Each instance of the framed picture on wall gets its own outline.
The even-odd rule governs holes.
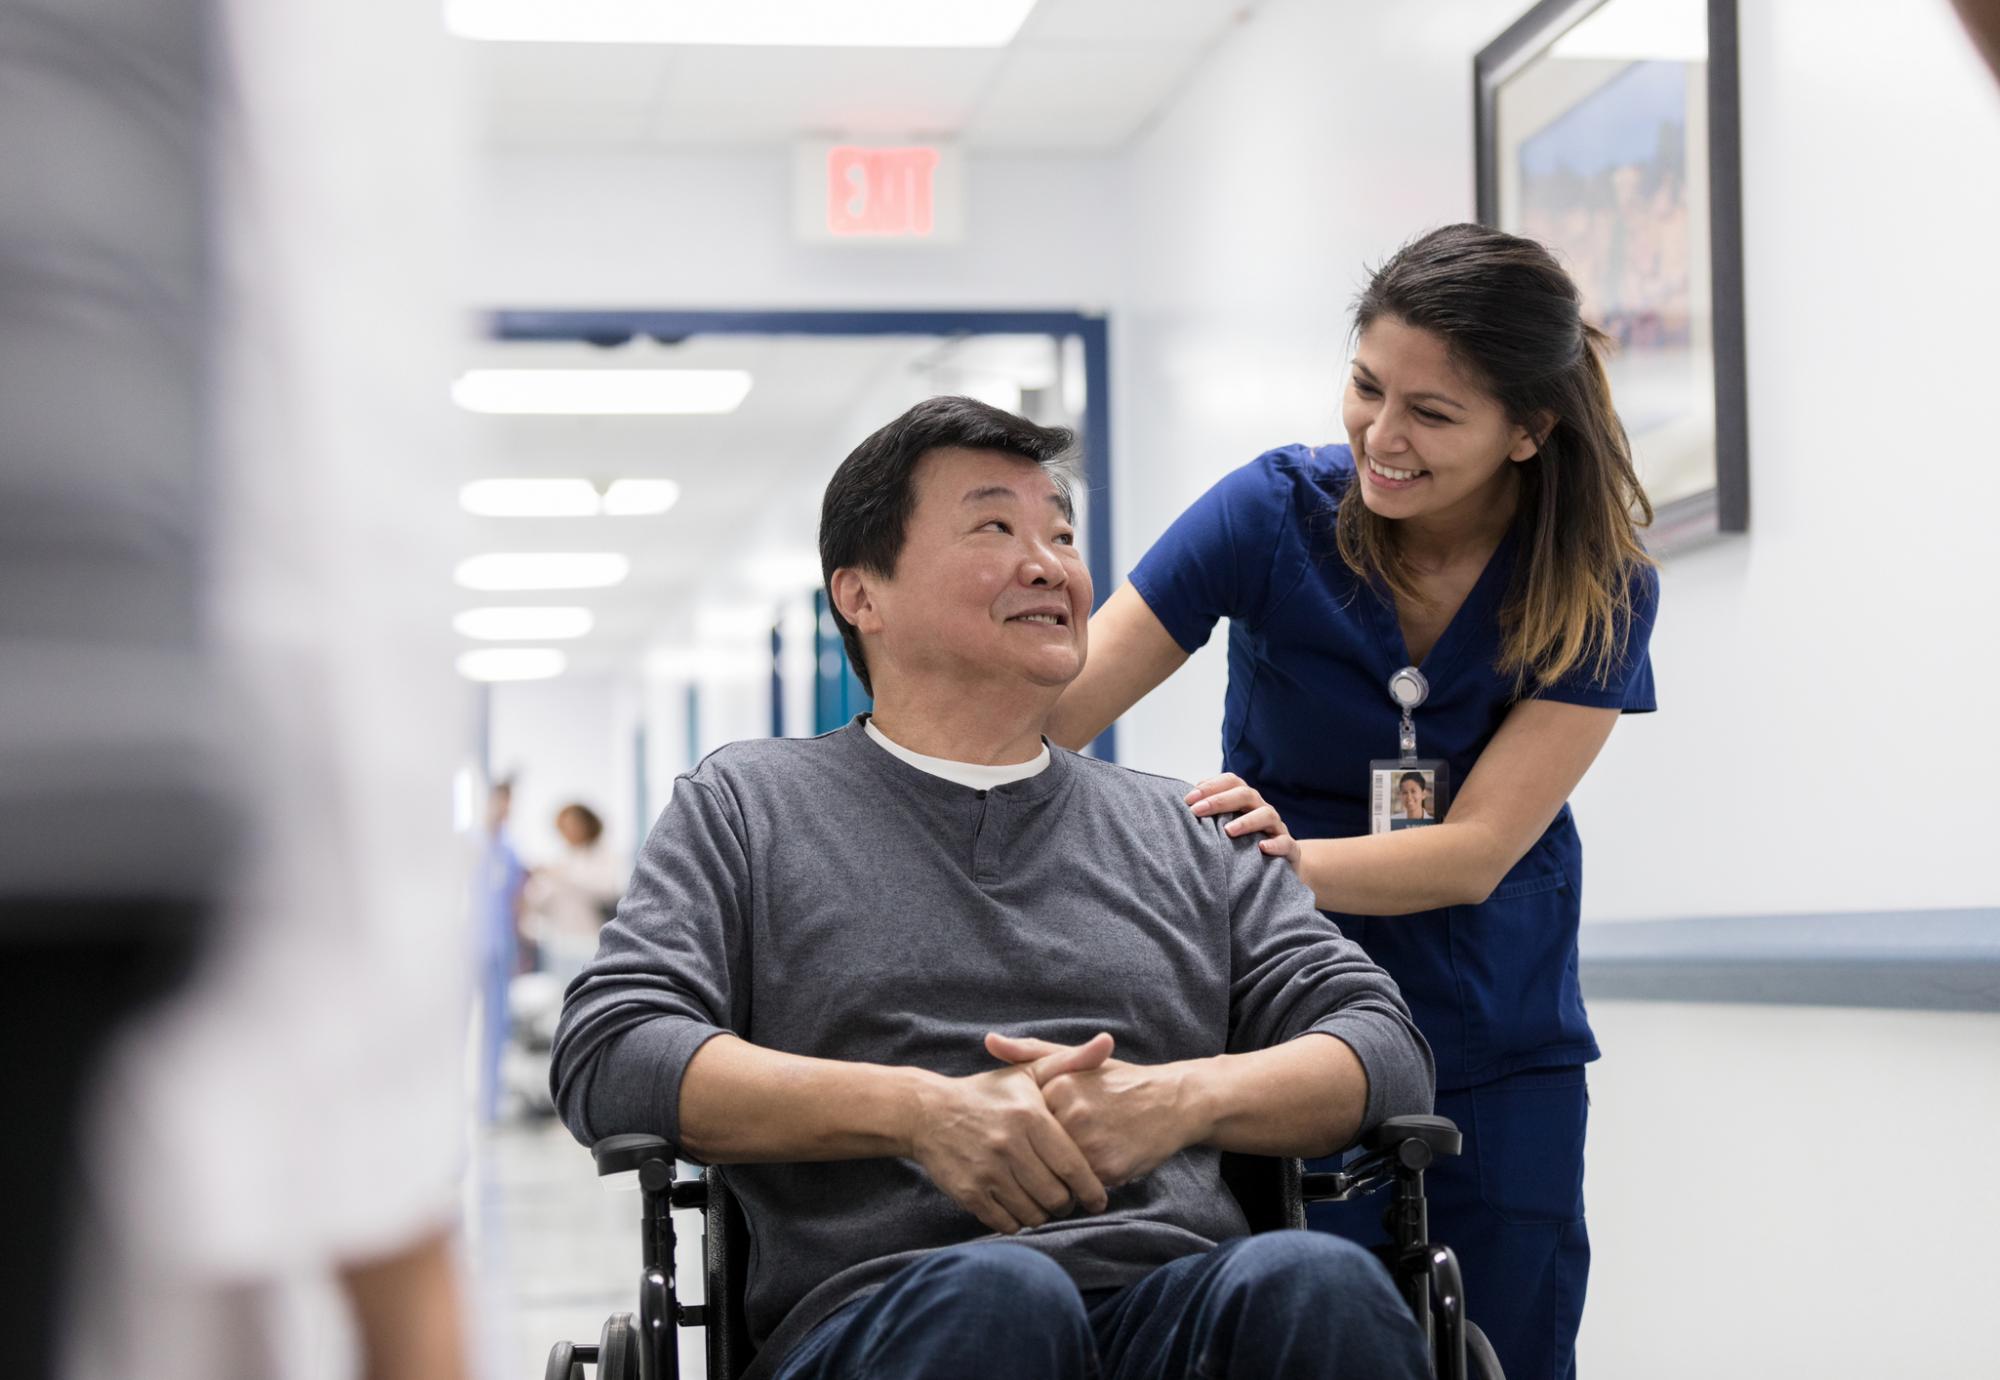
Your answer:
[[[1586,317],[1618,342],[1608,366],[1614,394],[1656,517],[1647,542],[1656,553],[1748,528],[1748,501],[1735,0],[1542,0],[1476,56],[1477,206],[1482,222],[1544,242],[1555,251],[1581,287]]]

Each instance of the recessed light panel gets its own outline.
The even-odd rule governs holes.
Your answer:
[[[551,648],[483,648],[461,653],[455,662],[459,673],[469,679],[485,682],[520,681],[546,679],[561,675],[567,665],[563,651]]]
[[[446,0],[446,27],[458,37],[491,41],[646,43],[823,47],[1003,47],[1013,39],[1036,0],[500,0]]]
[[[622,479],[613,482],[603,494],[602,513],[611,516],[649,516],[665,513],[674,506],[680,495],[680,485],[671,479]]]
[[[617,585],[629,575],[629,558],[617,553],[490,553],[462,560],[455,572],[456,582],[462,587],[480,590],[545,590],[599,588]]]
[[[479,516],[502,517],[564,517],[596,515],[600,510],[600,499],[595,487],[585,478],[563,479],[483,479],[464,484],[460,490],[460,506],[467,512]]]
[[[460,635],[486,641],[533,641],[574,639],[588,634],[594,625],[594,616],[587,607],[548,606],[544,607],[486,607],[464,610],[454,617],[453,627]]]

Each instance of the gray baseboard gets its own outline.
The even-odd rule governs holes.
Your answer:
[[[1814,915],[1752,916],[1587,924],[1581,930],[1581,978],[1586,999],[1786,1004],[1956,1011],[2000,1011],[2000,908],[1976,908]]]

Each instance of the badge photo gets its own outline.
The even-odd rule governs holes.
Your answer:
[[[1448,764],[1440,759],[1374,760],[1371,764],[1370,833],[1385,833],[1439,823],[1448,807]]]

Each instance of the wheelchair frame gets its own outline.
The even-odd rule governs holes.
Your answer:
[[[550,1351],[545,1380],[582,1380],[582,1366],[595,1366],[597,1380],[680,1380],[678,1328],[704,1327],[709,1380],[735,1380],[750,1359],[747,1335],[731,1282],[730,1237],[740,1232],[740,1208],[713,1167],[698,1179],[676,1180],[672,1146],[662,1137],[631,1133],[602,1139],[591,1147],[600,1177],[635,1174],[642,1197],[642,1267],[638,1313],[612,1315],[595,1345],[559,1341]],[[1461,1273],[1452,1248],[1430,1240],[1423,1174],[1438,1156],[1460,1154],[1463,1138],[1449,1118],[1409,1115],[1386,1121],[1364,1140],[1364,1155],[1335,1171],[1305,1172],[1300,1160],[1223,1154],[1223,1176],[1242,1205],[1253,1231],[1304,1226],[1306,1203],[1347,1200],[1388,1187],[1391,1196],[1384,1220],[1390,1241],[1374,1249],[1394,1277],[1427,1341],[1436,1380],[1504,1380],[1489,1344],[1467,1317]],[[682,1304],[677,1295],[673,1211],[703,1211],[706,1293],[702,1304]]]

